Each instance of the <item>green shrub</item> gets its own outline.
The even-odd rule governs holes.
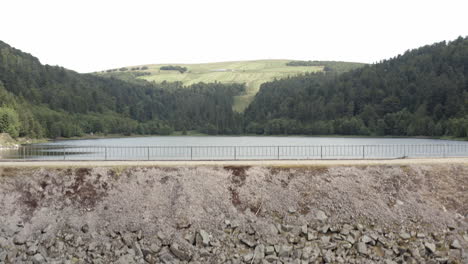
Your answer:
[[[18,137],[20,128],[20,124],[18,115],[15,110],[12,109],[7,107],[0,107],[0,132],[2,133],[6,133],[10,134],[10,136],[14,137]]]

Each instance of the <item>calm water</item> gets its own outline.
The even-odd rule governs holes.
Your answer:
[[[71,140],[63,140],[22,147],[18,150],[11,150],[0,154],[2,158],[72,160],[235,160],[258,159],[352,159],[375,158],[428,157],[445,157],[468,156],[468,142],[428,139],[402,138],[354,138],[324,137],[243,137],[208,136],[197,137],[189,136],[162,136],[160,137],[133,137],[105,139]]]
[[[316,145],[365,145],[398,144],[468,144],[468,142],[432,139],[398,138],[354,138],[348,137],[344,138],[336,137],[274,137],[260,136],[256,137],[248,136],[235,137],[223,136],[160,136],[158,137],[131,137],[121,138],[99,139],[75,140],[63,140],[52,142],[47,144],[90,146],[293,146]]]

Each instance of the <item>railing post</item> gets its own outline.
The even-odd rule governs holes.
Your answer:
[[[238,159],[237,158],[236,148],[234,145],[234,160]]]
[[[147,160],[150,160],[150,148],[148,145],[147,150]]]
[[[65,146],[63,146],[63,158],[65,161],[66,157],[65,150]]]
[[[279,153],[279,148],[281,147],[277,146],[277,158],[279,161],[280,157],[279,159],[280,154]]]
[[[322,160],[323,158],[323,146],[320,146],[320,156]]]
[[[193,148],[191,145],[190,150],[190,160],[193,160]]]
[[[362,156],[364,160],[365,158],[365,145],[363,145],[362,150],[363,156]]]
[[[444,145],[443,157],[446,158],[447,154],[447,144]]]
[[[105,147],[105,160],[107,160],[107,147]]]

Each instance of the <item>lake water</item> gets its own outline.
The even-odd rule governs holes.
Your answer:
[[[331,137],[265,137],[240,136],[236,137],[220,136],[159,136],[157,137],[135,137],[75,140],[62,140],[22,147],[18,150],[11,150],[6,153],[0,153],[1,157],[5,158],[60,160],[243,160],[266,159],[351,159],[421,157],[445,157],[468,156],[468,142],[431,139],[401,138],[373,138]]]
[[[363,138],[341,137],[299,137],[247,136],[157,136],[155,137],[134,137],[116,138],[96,139],[74,140],[63,140],[47,143],[50,144],[87,146],[294,146],[317,145],[377,145],[398,144],[402,145],[421,144],[468,144],[468,142],[432,139],[402,138]]]

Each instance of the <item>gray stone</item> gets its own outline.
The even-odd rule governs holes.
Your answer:
[[[464,240],[467,242],[468,242],[468,234],[464,234],[466,235],[463,235]]]
[[[412,256],[417,259],[421,257],[420,254],[419,250],[416,248],[410,248],[410,250],[411,256]]]
[[[190,220],[184,217],[180,218],[178,218],[177,221],[176,226],[177,224],[177,228],[181,229],[185,229],[190,227],[191,225],[191,224]]]
[[[293,248],[292,246],[284,245],[282,245],[279,250],[278,255],[278,257],[282,258],[283,257],[289,257],[290,254]]]
[[[245,254],[244,253],[243,258],[242,256],[244,262],[250,262],[253,258],[254,256],[252,252],[249,252]]]
[[[268,255],[264,258],[264,262],[265,261],[269,263],[272,263],[277,262],[278,259],[279,258],[274,255]]]
[[[86,224],[81,227],[81,231],[84,233],[87,233],[89,231],[89,227],[88,224]]]
[[[219,241],[215,241],[211,240],[210,243],[211,246],[214,247],[221,247],[221,243]]]
[[[330,241],[330,236],[322,236],[321,239],[322,244],[328,244]]]
[[[321,233],[326,234],[330,229],[330,225],[326,225],[321,228]]]
[[[9,243],[9,242],[6,238],[2,237],[0,237],[0,248],[3,248],[4,249],[8,247]]]
[[[170,249],[171,253],[181,260],[185,261],[189,261],[191,259],[192,255],[192,254],[188,248],[183,246],[176,243],[173,243],[170,247]]]
[[[302,259],[304,260],[308,260],[310,258],[312,250],[312,247],[304,247],[302,251]]]
[[[133,235],[130,233],[125,233],[123,234],[122,235],[122,239],[124,243],[127,247],[131,247],[133,243]]]
[[[88,247],[88,251],[95,251],[98,245],[98,243],[96,242],[93,242],[89,243]]]
[[[334,255],[332,251],[328,250],[327,250],[323,256],[323,258],[326,264],[327,263],[333,263],[334,261]]]
[[[275,250],[273,246],[267,246],[265,249],[265,254],[267,255],[271,255],[275,253]]]
[[[301,232],[303,235],[307,235],[308,233],[308,229],[307,225],[302,225],[301,228]]]
[[[360,254],[368,255],[367,254],[367,248],[365,243],[363,242],[359,242],[357,245],[357,249]]]
[[[272,224],[268,224],[268,231],[273,235],[275,235],[279,233],[278,229],[277,229],[276,225]]]
[[[355,238],[354,240],[353,236],[349,235],[346,237],[346,241],[350,243],[350,244],[354,244],[355,242]]]
[[[424,245],[426,249],[429,249],[427,250],[431,253],[435,253],[436,252],[436,248],[435,244],[429,242],[425,242]]]
[[[249,247],[252,248],[254,247],[256,243],[248,238],[244,236],[241,236],[240,239],[240,241]]]
[[[204,230],[200,230],[197,235],[196,237],[196,241],[197,245],[199,245],[208,246],[210,242],[210,238],[208,233]]]
[[[46,263],[46,261],[44,257],[41,254],[37,253],[39,254],[35,254],[32,259],[33,264],[37,264]]]
[[[400,238],[407,240],[411,238],[411,235],[409,233],[405,232],[401,232],[399,236],[400,236]]]
[[[345,224],[340,231],[340,234],[345,235],[349,235],[350,231],[352,230],[352,226],[348,225],[349,224]]]
[[[133,249],[135,251],[135,255],[138,256],[143,256],[143,253],[139,244],[136,240],[133,244],[132,250]]]
[[[254,252],[255,260],[262,260],[265,256],[265,246],[262,244],[260,244],[256,246]]]
[[[294,227],[290,225],[286,225],[284,224],[280,226],[282,227],[281,228],[283,232],[290,232],[293,228]]]
[[[132,255],[128,254],[126,254],[122,256],[117,260],[117,262],[115,263],[120,264],[129,264],[136,263]]]
[[[324,221],[328,219],[327,215],[325,214],[326,213],[320,210],[318,210],[315,215],[316,219],[322,221]]]
[[[274,245],[275,250],[278,254],[279,253],[281,246],[279,245]]]
[[[72,241],[74,237],[74,235],[72,234],[66,234],[64,238],[64,240],[68,242],[68,241]]]
[[[416,236],[416,237],[421,239],[426,237],[426,235],[424,233],[418,232]]]
[[[366,235],[364,235],[361,237],[361,241],[364,243],[368,244],[373,241],[373,239]]]
[[[341,244],[343,247],[344,248],[348,249],[352,248],[352,244],[348,242],[342,242]]]
[[[28,248],[27,253],[29,255],[34,255],[36,254],[38,250],[38,246],[35,244],[32,245]]]
[[[303,250],[299,248],[295,248],[292,253],[292,256],[291,257],[295,259],[299,259],[301,258],[303,253],[302,251]]]
[[[160,246],[154,243],[152,243],[149,248],[151,252],[155,253],[159,252],[160,248]]]
[[[1,263],[5,262],[6,256],[7,258],[7,253],[5,252],[0,252],[0,263]]]
[[[24,235],[19,234],[15,236],[13,240],[13,243],[17,245],[22,245],[26,243],[27,239],[25,235]]]
[[[317,239],[317,233],[318,232],[309,230],[307,236],[307,240],[309,241]]]
[[[451,248],[456,249],[460,249],[462,248],[460,243],[456,238],[450,245]]]
[[[164,247],[160,252],[158,256],[162,263],[171,264],[176,263],[176,259],[174,257],[169,251],[167,247]]]

